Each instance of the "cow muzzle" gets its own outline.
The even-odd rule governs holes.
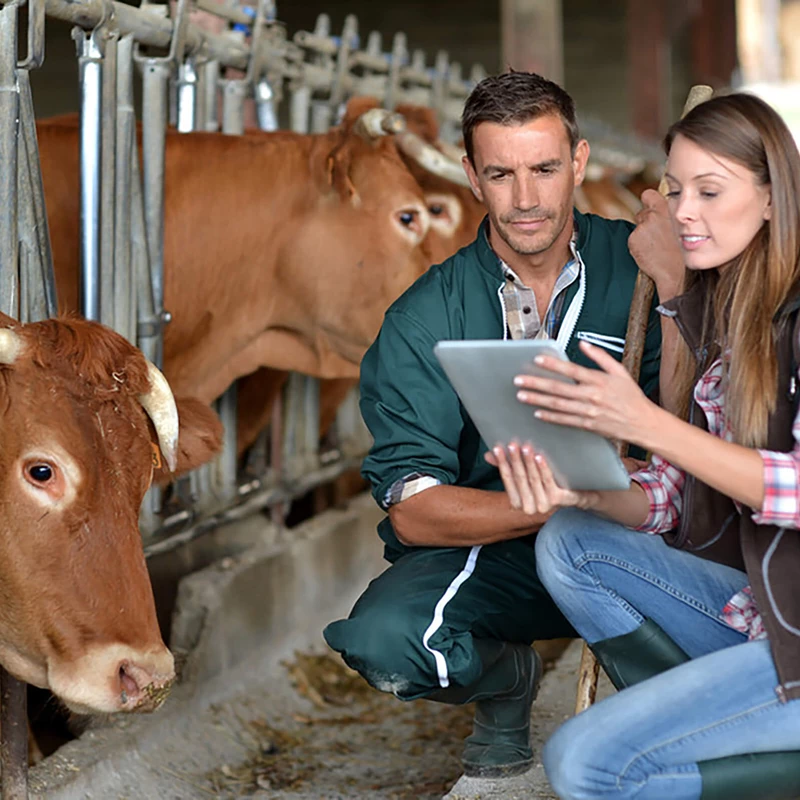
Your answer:
[[[141,651],[119,645],[110,645],[103,647],[97,647],[71,664],[57,664],[49,669],[49,688],[69,708],[78,713],[91,714],[125,712],[150,712],[156,710],[165,700],[175,679],[174,658],[165,646],[155,650]]]

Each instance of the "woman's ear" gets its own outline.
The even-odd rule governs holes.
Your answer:
[[[766,206],[764,210],[763,219],[768,222],[771,218],[772,206],[772,199],[771,190],[769,190],[767,196],[767,202]]]

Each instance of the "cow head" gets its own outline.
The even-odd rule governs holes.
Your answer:
[[[16,677],[52,691],[71,709],[85,713],[151,710],[162,702],[175,675],[172,656],[161,638],[138,526],[139,507],[160,463],[175,473],[209,459],[220,446],[221,427],[213,412],[191,402],[178,430],[178,419],[185,402],[175,401],[162,375],[127,340],[99,324],[78,319],[58,319],[23,325],[0,315],[0,659],[0,663]]]
[[[362,355],[377,334],[387,307],[433,264],[457,250],[451,240],[443,242],[439,232],[433,233],[425,194],[400,154],[413,151],[417,160],[438,171],[447,181],[466,180],[462,167],[409,131],[402,116],[375,108],[355,118],[348,116],[336,131],[317,137],[310,156],[319,191],[317,204],[292,233],[291,248],[283,251],[278,273],[285,325],[273,327],[270,352],[281,351],[283,360],[261,365],[294,369],[325,378],[355,377]],[[299,318],[305,323],[304,340],[283,333],[292,329]],[[313,286],[324,286],[324,292],[314,292]],[[445,203],[438,195],[434,205]],[[306,353],[313,352],[314,362]]]
[[[406,121],[401,131],[375,131],[375,133],[389,133],[404,163],[422,190],[430,220],[430,230],[426,240],[432,263],[439,263],[474,240],[480,223],[486,213],[485,208],[472,193],[462,167],[460,149],[439,140],[439,128],[434,109],[410,104],[400,104],[395,111]],[[349,100],[344,117],[344,124],[353,126],[369,112],[379,109],[379,103],[375,98],[357,97]]]
[[[289,355],[286,343],[276,344],[271,351],[282,350],[288,367],[323,377],[354,377],[363,354],[377,334],[387,307],[430,267],[431,257],[426,238],[430,224],[423,194],[389,140],[364,136],[345,127],[313,138],[309,157],[316,190],[312,208],[292,220],[291,245],[283,250],[276,271],[286,329],[299,328],[317,357],[317,364],[308,363],[299,352]]]

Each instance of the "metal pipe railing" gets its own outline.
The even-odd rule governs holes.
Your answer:
[[[32,0],[33,4],[29,11],[28,52],[24,60],[17,63],[18,7],[16,3],[0,7],[0,166],[0,310],[24,322],[49,316],[56,312],[55,286],[39,164],[33,108],[28,70],[41,64],[44,51],[44,17],[38,0]],[[28,730],[26,685],[0,667],[0,785],[4,800],[25,800],[28,796]]]
[[[103,55],[97,33],[88,34],[77,28],[72,31],[78,54],[80,93],[80,162],[81,166],[80,235],[81,280],[80,287],[80,308],[82,315],[88,319],[100,320],[100,212],[101,96]]]
[[[204,0],[193,4],[235,24],[239,30],[222,35],[209,33],[188,22],[189,0],[180,0],[168,19],[167,6],[144,1],[140,9],[108,0],[28,0],[37,5],[30,18],[41,12],[90,30],[74,32],[80,48],[81,82],[83,309],[85,315],[103,320],[138,345],[149,359],[163,366],[163,327],[169,317],[164,308],[164,187],[167,122],[172,95],[179,131],[216,130],[232,135],[244,132],[244,106],[249,97],[255,100],[261,129],[276,130],[279,104],[288,81],[292,129],[301,132],[326,132],[348,96],[365,88],[393,101],[406,98],[413,91],[432,97],[435,78],[424,65],[424,54],[416,53],[409,64],[404,35],[395,36],[392,57],[382,53],[380,35],[373,33],[361,51],[356,17],[346,17],[341,36],[332,36],[329,17],[320,14],[314,32],[298,32],[289,42],[282,27],[275,24],[274,2],[261,0],[256,12]],[[214,466],[192,476],[189,494],[195,508],[185,507],[162,521],[161,492],[150,491],[143,506],[142,525],[149,534],[170,535],[179,527],[197,523],[198,516],[223,513],[219,510],[257,492],[276,499],[274,513],[278,519],[300,476],[319,475],[319,381],[294,375],[274,412],[270,433],[261,436],[261,446],[249,465],[260,464],[260,477],[240,486],[237,476],[235,387],[219,400],[218,409],[226,428],[225,450]],[[47,303],[33,296],[36,281],[27,281],[28,274],[47,272],[39,265],[49,261],[49,249],[26,240],[20,252],[18,244],[1,248],[0,278],[23,292],[25,313],[40,315],[54,308],[50,289]],[[141,66],[143,87],[142,176],[140,172],[133,105],[133,60]],[[16,37],[16,5],[0,0],[0,37]],[[17,87],[0,64],[0,86],[11,86],[0,99],[11,112],[0,115],[4,122],[15,117],[11,103],[18,103]],[[357,426],[351,423],[353,400],[339,422],[347,439],[356,441]],[[225,66],[245,70],[244,78],[219,80]],[[31,63],[41,62],[41,46],[32,37],[29,52]],[[444,98],[452,94],[452,75],[440,78]],[[26,193],[33,194],[32,174],[23,186]],[[7,202],[2,209],[8,219],[15,207]],[[26,281],[18,287],[20,258]],[[327,465],[326,477],[345,466]],[[222,89],[221,115],[217,108],[218,88]],[[11,47],[0,45],[0,59]],[[3,226],[5,235],[13,229],[10,222]],[[176,93],[169,91],[177,75]]]
[[[157,12],[153,13],[153,5],[144,10],[113,0],[81,0],[74,2],[67,0],[45,0],[46,16],[76,25],[86,30],[93,30],[112,15],[119,35],[134,34],[139,44],[159,48],[169,48],[173,37],[173,22]],[[245,70],[249,62],[250,50],[244,43],[232,41],[226,36],[209,33],[194,25],[188,25],[185,34],[186,47],[190,51],[202,51],[209,57],[219,60],[223,65]],[[6,0],[0,0],[0,5],[11,4]]]
[[[19,269],[18,215],[16,199],[17,185],[17,122],[19,111],[19,94],[17,82],[17,62],[18,5],[13,3],[0,8],[0,163],[3,167],[0,171],[0,311],[16,318],[18,314]]]
[[[104,51],[102,63],[100,142],[100,227],[99,231],[100,275],[99,285],[100,305],[100,322],[115,328],[115,282],[116,262],[115,212],[116,196],[117,102],[118,34],[115,30],[107,30],[104,37]]]
[[[135,289],[136,283],[132,248],[133,224],[133,160],[139,156],[136,141],[136,123],[133,102],[133,56],[134,40],[130,34],[120,39],[117,46],[116,105],[114,111],[115,135],[114,240],[113,308],[114,327],[130,342],[136,343],[136,326],[137,298]]]

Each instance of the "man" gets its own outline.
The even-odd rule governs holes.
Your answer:
[[[387,312],[380,334],[361,362],[361,411],[375,442],[362,468],[378,502],[389,512],[378,528],[391,566],[368,587],[347,619],[331,623],[323,633],[329,645],[374,686],[405,700],[420,698],[455,704],[477,701],[473,734],[467,739],[462,759],[467,776],[504,777],[525,772],[533,762],[529,736],[530,715],[542,669],[532,641],[576,635],[538,581],[533,543],[543,519],[512,510],[496,470],[483,460],[486,448],[433,355],[433,344],[442,339],[490,339],[555,338],[573,361],[594,367],[577,349],[584,338],[621,358],[637,266],[627,249],[631,224],[582,214],[573,209],[573,191],[583,180],[590,147],[578,134],[573,101],[559,86],[534,74],[510,73],[482,80],[467,100],[463,114],[464,166],[474,192],[489,210],[475,242],[422,276]],[[658,384],[660,326],[653,308],[639,382],[649,395]]]

